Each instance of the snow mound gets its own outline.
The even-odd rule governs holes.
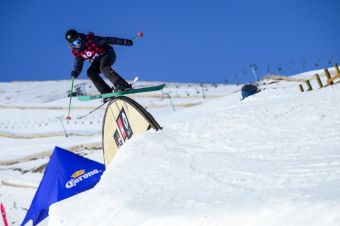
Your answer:
[[[165,128],[161,132],[150,131],[129,141],[122,147],[96,187],[89,191],[56,204],[50,208],[49,226],[62,225],[120,225],[156,226],[191,225],[199,226],[208,225],[291,225],[302,226],[338,225],[340,221],[340,140],[339,136],[340,130],[340,85],[304,93],[300,93],[296,83],[282,81],[275,83],[264,85],[261,92],[242,101],[238,92],[199,106],[184,110],[164,118],[160,124]]]

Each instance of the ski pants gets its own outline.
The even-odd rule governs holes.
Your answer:
[[[108,52],[101,56],[93,62],[92,63],[90,67],[88,68],[87,73],[88,78],[92,81],[95,86],[100,93],[107,93],[112,92],[112,88],[100,77],[101,72],[115,87],[119,84],[123,84],[127,83],[120,75],[111,68],[111,65],[113,65],[116,59],[116,55],[115,55],[114,51],[108,51]]]

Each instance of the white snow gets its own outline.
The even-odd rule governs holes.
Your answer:
[[[76,98],[72,98],[71,121],[67,122],[65,118],[68,112],[68,104],[67,91],[70,87],[70,81],[39,81],[35,82],[20,82],[0,83],[0,192],[0,200],[5,206],[10,224],[17,225],[21,223],[32,200],[35,191],[38,186],[43,174],[44,166],[48,161],[49,156],[56,145],[76,152],[99,162],[103,162],[101,140],[101,134],[102,122],[105,106],[92,114],[82,119],[77,119],[78,117],[86,114],[99,105],[101,101],[79,102]],[[202,87],[198,84],[167,83],[167,87],[161,92],[154,92],[147,94],[139,94],[131,96],[145,107],[158,119],[170,114],[178,113],[184,108],[201,104],[239,90],[240,86],[231,86],[206,84]],[[87,93],[92,95],[96,92],[91,82],[83,80],[76,80],[75,85],[84,84]],[[136,86],[159,84],[163,82],[147,82],[139,81]],[[47,225],[48,221],[44,221],[39,225]],[[203,87],[205,98],[203,98]]]
[[[121,149],[94,189],[60,202],[51,207],[49,220],[42,223],[51,226],[101,225],[156,226],[190,225],[199,226],[229,225],[248,226],[256,225],[301,226],[339,225],[340,219],[340,84],[303,93],[298,90],[299,81],[278,81],[266,80],[260,82],[261,92],[240,102],[240,87],[220,85],[216,88],[206,83],[205,88],[206,99],[202,95],[202,87],[197,84],[170,84],[163,93],[154,93],[144,96],[136,96],[136,100],[146,107],[163,127],[161,131],[149,131],[128,141]],[[24,185],[37,186],[41,173],[32,173],[34,169],[48,161],[48,154],[56,144],[67,149],[83,143],[84,147],[75,148],[81,154],[101,162],[101,120],[104,109],[86,118],[65,125],[66,131],[77,135],[65,138],[60,121],[54,121],[57,117],[66,115],[68,100],[65,96],[67,81],[54,81],[51,86],[64,88],[44,97],[43,88],[34,92],[33,96],[41,96],[39,100],[31,101],[28,94],[20,97],[14,96],[13,87],[29,89],[32,83],[0,84],[0,88],[8,98],[1,99],[0,118],[0,132],[10,137],[1,138],[0,180]],[[20,224],[26,212],[21,208],[28,208],[34,193],[34,188],[16,188],[0,184],[0,199],[8,209],[9,218],[16,224]],[[87,112],[99,102],[81,103],[74,100],[73,118]],[[29,120],[34,124],[39,121],[48,122],[46,126],[37,126],[30,131],[16,127]],[[52,137],[26,138],[12,138],[13,134],[22,136],[48,134]],[[306,78],[314,75],[315,71],[294,76],[298,78]],[[171,105],[170,99],[165,98],[164,92],[170,93],[175,109]],[[38,84],[33,83],[35,87],[43,87],[47,83]],[[26,112],[26,120],[22,119],[22,111]],[[27,157],[38,156],[28,162]],[[18,110],[18,106],[29,106]],[[43,110],[31,109],[38,107]],[[85,149],[86,144],[91,148]]]

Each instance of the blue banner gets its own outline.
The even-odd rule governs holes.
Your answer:
[[[55,148],[46,167],[45,172],[28,211],[21,225],[25,225],[29,220],[33,220],[33,225],[36,225],[47,217],[48,215],[49,206],[54,203],[67,198],[94,187],[99,180],[105,169],[104,165],[95,161],[83,157],[71,152],[58,147]]]

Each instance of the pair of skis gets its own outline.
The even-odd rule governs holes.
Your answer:
[[[78,100],[83,101],[88,101],[106,98],[110,99],[115,97],[122,96],[130,94],[142,93],[162,90],[165,86],[167,84],[159,84],[161,85],[152,86],[137,88],[133,88],[121,91],[120,91],[109,93],[95,95],[85,96],[80,96],[79,95]],[[85,115],[79,117],[76,119],[81,119],[86,117],[94,112],[99,109],[109,101],[105,101],[105,102],[91,111]],[[70,110],[72,94],[72,88],[71,89],[71,94],[70,98],[68,115],[65,120],[71,120],[70,114]],[[132,81],[131,85],[135,84],[138,80],[138,76]],[[72,81],[72,86],[73,88],[73,79]]]

